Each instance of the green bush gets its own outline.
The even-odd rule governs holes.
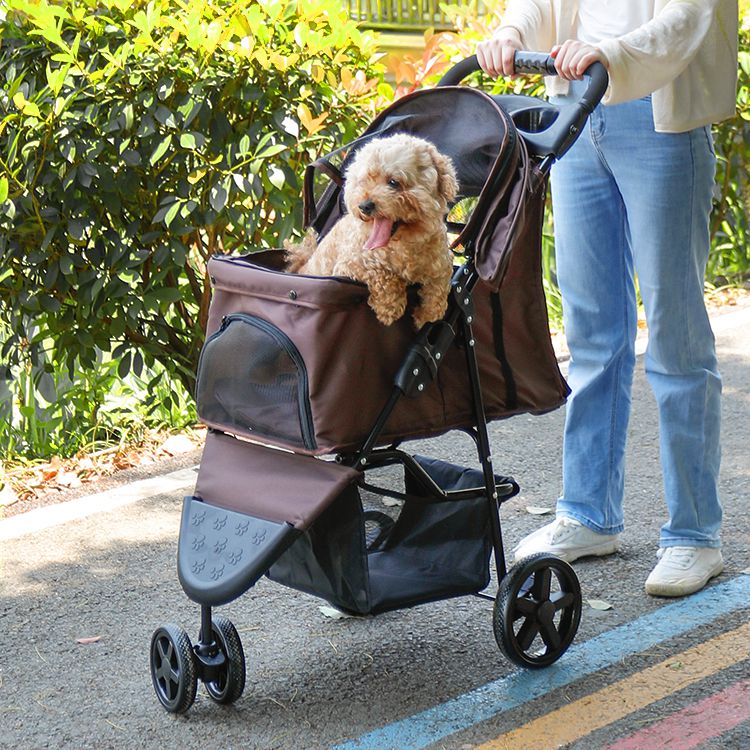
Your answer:
[[[707,269],[707,280],[717,287],[750,279],[750,227],[747,220],[750,209],[750,182],[748,178],[748,166],[750,162],[750,32],[746,27],[740,30],[739,73],[737,96],[737,116],[713,127],[718,164],[714,211],[711,221],[712,247]],[[750,22],[750,11],[745,11],[745,16]]]
[[[339,0],[236,0],[130,2],[125,0],[0,1],[0,219],[0,320],[9,330],[0,355],[6,367],[30,362],[37,372],[64,364],[70,372],[96,367],[103,353],[118,363],[119,376],[147,371],[158,364],[191,389],[210,301],[205,262],[212,253],[276,245],[301,227],[300,176],[309,160],[353,137],[371,115],[382,72],[373,60],[374,43],[348,19]]]

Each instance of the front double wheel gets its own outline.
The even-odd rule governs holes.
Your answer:
[[[192,645],[186,632],[177,625],[167,624],[158,628],[152,636],[150,652],[150,666],[153,686],[157,696],[162,705],[168,712],[179,714],[186,712],[195,700],[197,688],[197,677]]]
[[[522,559],[511,568],[501,582],[495,602],[493,617],[494,634],[500,649],[515,664],[529,668],[541,668],[551,664],[561,657],[571,644],[579,626],[582,608],[581,586],[573,569],[567,562],[551,554],[539,553]]]

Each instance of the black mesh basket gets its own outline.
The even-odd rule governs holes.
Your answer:
[[[437,499],[428,493],[406,467],[404,483],[406,498],[400,511],[390,522],[381,523],[380,534],[366,534],[366,527],[373,518],[388,520],[385,514],[364,509],[359,489],[351,485],[270,568],[268,575],[272,580],[325,599],[344,611],[360,614],[371,614],[480,591],[489,584],[489,561],[492,550],[490,526],[490,505],[485,495],[482,473],[437,460],[414,457],[442,490],[477,490],[456,500]],[[497,476],[495,481],[502,500],[517,494],[518,486],[511,478]]]

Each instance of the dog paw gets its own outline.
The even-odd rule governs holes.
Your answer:
[[[428,323],[434,322],[443,319],[447,305],[443,305],[439,308],[435,307],[427,307],[422,305],[413,310],[413,321],[416,329],[419,330]]]

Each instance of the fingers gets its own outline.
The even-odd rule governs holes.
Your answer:
[[[566,80],[577,80],[582,78],[584,73],[590,65],[597,61],[604,62],[604,56],[596,47],[574,40],[569,40],[560,45],[556,45],[549,54],[555,59],[555,66],[559,76]]]
[[[511,76],[515,75],[514,58],[515,52],[521,49],[521,42],[516,31],[510,29],[490,39],[482,42],[477,46],[477,59],[480,66],[487,74],[494,77],[501,76]]]

